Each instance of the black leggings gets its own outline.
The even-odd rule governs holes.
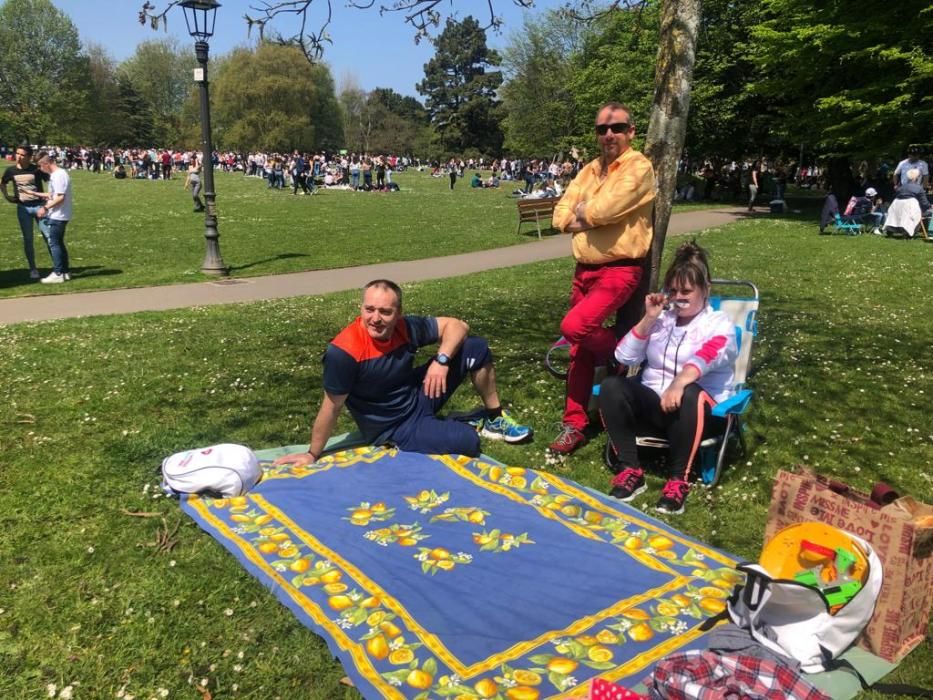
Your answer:
[[[684,390],[680,408],[672,413],[665,413],[661,410],[659,394],[641,384],[638,376],[627,378],[612,376],[602,382],[599,398],[599,409],[612,446],[615,452],[618,470],[628,467],[639,467],[635,435],[665,437],[670,445],[670,478],[688,480],[702,439],[721,433],[725,426],[725,419],[711,416],[711,411],[716,402],[696,383],[689,384]]]

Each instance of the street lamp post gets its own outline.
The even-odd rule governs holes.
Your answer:
[[[211,129],[207,66],[209,54],[208,39],[213,35],[217,9],[221,4],[215,0],[184,0],[180,4],[184,12],[189,34],[196,39],[195,50],[199,68],[195,69],[195,80],[199,83],[202,150],[202,172],[205,190],[205,255],[201,268],[203,274],[218,276],[228,275],[228,270],[221,256],[216,212],[213,171],[213,151]]]

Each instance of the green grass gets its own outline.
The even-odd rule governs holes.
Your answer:
[[[153,697],[199,697],[189,683],[206,679],[215,698],[356,698],[357,693],[338,684],[343,673],[319,638],[306,629],[172,502],[157,496],[158,464],[176,450],[230,440],[260,448],[304,442],[321,390],[320,354],[326,342],[356,314],[356,293],[240,305],[0,327],[1,454],[0,489],[0,698],[44,698],[47,684],[73,685],[76,698]],[[691,535],[743,557],[755,558],[761,546],[772,479],[778,469],[804,463],[866,489],[879,478],[929,503],[933,501],[933,432],[929,415],[933,378],[929,364],[933,334],[922,289],[933,270],[933,247],[871,237],[818,237],[810,224],[758,219],[714,230],[700,237],[711,252],[715,276],[751,279],[762,288],[761,335],[755,352],[755,403],[749,419],[749,456],[731,463],[718,489],[692,493],[685,515],[669,521]],[[502,394],[518,416],[537,428],[536,441],[525,446],[485,445],[492,456],[508,463],[539,468],[561,411],[562,387],[541,366],[566,304],[572,265],[569,259],[406,287],[408,311],[457,315],[492,341]],[[567,461],[565,474],[589,486],[606,487],[600,438]],[[928,643],[905,660],[893,680],[931,685],[933,654]],[[167,553],[152,547],[163,518],[178,545]],[[637,506],[652,506],[663,480],[655,475]],[[316,207],[323,199],[283,197],[283,206]],[[455,408],[476,404],[466,388],[457,396]],[[151,511],[161,517],[134,518],[123,511]]]
[[[292,196],[291,190],[269,190],[264,180],[220,172],[216,174],[221,252],[234,278],[416,259],[508,246],[536,240],[533,226],[524,225],[522,235],[516,235],[516,206],[507,182],[500,190],[471,189],[468,182],[459,182],[451,192],[447,180],[413,170],[393,176],[402,190],[392,194],[321,189],[314,197]],[[0,298],[203,281],[200,269],[204,254],[204,216],[192,213],[192,201],[181,176],[169,181],[114,180],[110,175],[73,171],[74,217],[65,236],[75,277],[68,285],[39,285],[29,280],[13,206],[0,208],[8,234],[0,239]],[[37,261],[43,272],[50,269],[50,258],[41,237],[36,234]],[[683,210],[709,208],[712,204],[685,205]]]

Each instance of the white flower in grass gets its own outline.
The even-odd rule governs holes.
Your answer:
[[[57,693],[57,686],[53,683],[48,683],[46,689],[48,697],[54,698]]]
[[[234,611],[232,608],[228,608],[224,610],[224,615],[229,617],[234,615]]]
[[[233,666],[233,670],[238,673],[242,671],[243,667],[241,664],[236,664]]]
[[[168,697],[169,693],[168,689],[163,688],[159,688],[157,691],[159,697],[164,698]]]

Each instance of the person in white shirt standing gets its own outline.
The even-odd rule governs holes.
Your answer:
[[[47,284],[61,283],[70,280],[69,261],[68,253],[64,240],[67,225],[72,217],[72,190],[70,177],[65,169],[60,168],[48,154],[42,153],[37,163],[41,171],[49,175],[49,191],[38,195],[47,201],[38,211],[37,215],[40,220],[40,228],[47,239],[53,264],[53,271],[40,282]]]

